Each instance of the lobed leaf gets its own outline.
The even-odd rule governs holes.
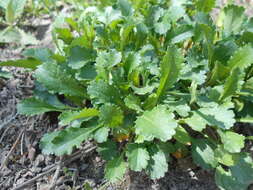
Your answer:
[[[107,141],[103,143],[99,144],[98,145],[97,152],[100,154],[103,159],[107,161],[112,160],[118,156],[118,152],[116,143],[110,140]]]
[[[215,6],[216,0],[196,0],[195,3],[198,11],[209,13]]]
[[[218,164],[215,158],[214,151],[214,150],[211,144],[205,139],[195,139],[193,142],[192,151],[192,155],[194,163],[201,166],[202,168],[206,169],[210,169],[215,168]]]
[[[165,154],[162,150],[158,150],[158,151],[154,153],[151,157],[149,161],[149,164],[147,170],[148,174],[150,175],[151,179],[157,179],[163,177],[164,177],[165,173],[167,172],[168,168],[167,158]]]
[[[183,62],[183,58],[181,52],[180,54],[180,50],[175,47],[169,47],[166,54],[163,59],[161,66],[161,77],[159,86],[157,91],[157,95],[158,99],[165,93],[167,89],[171,88],[178,79],[179,77]]]
[[[124,175],[126,171],[127,167],[127,163],[124,161],[122,156],[118,156],[120,157],[117,157],[112,160],[108,161],[105,167],[105,178],[111,182],[115,182],[123,178]]]
[[[246,45],[239,49],[238,49],[230,59],[227,64],[227,65],[231,70],[237,68],[244,69],[251,65],[253,62],[253,47],[252,49],[251,45]]]
[[[224,12],[225,16],[224,21],[224,32],[225,36],[228,36],[232,34],[236,34],[239,33],[245,17],[243,13],[245,11],[243,7],[241,7],[234,5],[228,5],[228,6],[224,8]]]
[[[234,132],[228,131],[224,132],[220,132],[221,140],[224,146],[224,149],[229,152],[232,153],[240,153],[242,148],[244,148],[244,144],[245,138],[244,136]]]
[[[164,142],[171,139],[174,134],[175,134],[175,130],[177,126],[177,122],[174,118],[174,114],[170,112],[163,106],[158,106],[156,107],[150,111],[145,111],[142,116],[138,117],[135,123],[135,131],[137,135],[139,135],[143,136],[145,140],[150,141],[151,141],[155,138],[159,139]]]
[[[145,147],[146,146],[144,146],[140,144],[129,144],[127,145],[127,149],[126,156],[128,157],[129,167],[134,171],[141,171],[141,170],[146,168],[148,164],[148,160],[150,159],[149,154]]]
[[[56,63],[49,63],[47,62],[39,66],[35,73],[35,76],[39,82],[45,86],[49,91],[62,94],[73,96],[82,97],[86,97],[85,90],[85,88],[81,86],[79,82],[74,78],[70,70],[70,69]]]
[[[99,111],[100,111],[100,113],[99,115],[101,123],[103,123],[104,126],[113,127],[119,127],[123,122],[124,117],[123,112],[118,106],[111,104],[106,104],[102,106]]]
[[[66,154],[70,155],[75,147],[77,148],[80,147],[81,143],[86,140],[87,140],[92,137],[92,133],[98,128],[96,125],[95,127],[83,128],[76,128],[70,127],[63,130],[59,132],[55,132],[52,134],[48,134],[44,136],[41,140],[41,147],[44,153],[49,154],[54,154],[58,156],[64,155]]]
[[[241,68],[237,68],[233,70],[231,74],[226,80],[224,85],[224,89],[221,95],[220,96],[219,100],[222,101],[227,98],[234,95],[237,92],[241,89],[243,81],[242,74],[242,73],[240,69]]]

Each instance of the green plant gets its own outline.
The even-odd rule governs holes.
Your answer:
[[[248,127],[237,123],[253,123],[252,107],[253,103],[253,56],[252,27],[253,19],[247,19],[243,14],[244,8],[233,5],[229,5],[222,10],[215,24],[208,14],[215,5],[215,0],[178,1],[154,0],[119,0],[117,1],[103,1],[98,7],[88,7],[78,19],[72,18],[67,18],[68,27],[55,29],[54,38],[57,48],[57,53],[39,54],[40,50],[30,50],[27,55],[40,64],[35,72],[36,86],[33,97],[24,100],[17,106],[20,114],[33,115],[53,111],[60,112],[59,123],[64,129],[47,134],[42,138],[40,146],[45,154],[53,154],[58,155],[71,154],[74,148],[78,148],[82,142],[93,139],[97,144],[97,151],[107,162],[105,169],[105,177],[112,182],[121,179],[128,168],[135,171],[145,170],[152,179],[163,177],[167,171],[171,153],[175,153],[180,149],[191,153],[194,162],[206,170],[215,169],[215,180],[220,189],[236,190],[245,189],[253,182],[253,164],[252,159],[245,148],[245,142],[253,138],[243,133],[242,127]]]
[[[9,79],[13,77],[11,73],[7,71],[2,70],[2,68],[0,68],[0,78],[2,78]]]
[[[17,26],[17,23],[23,12],[26,4],[26,0],[3,0],[1,1],[0,2],[0,9],[2,8],[5,12],[5,20],[0,22],[4,22],[2,23],[7,26],[4,30],[0,31],[0,43],[17,43],[25,45],[30,44],[37,44],[38,42],[32,35],[27,33]]]

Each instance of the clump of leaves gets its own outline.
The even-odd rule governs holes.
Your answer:
[[[253,113],[251,108],[253,104],[253,35],[252,26],[253,20],[245,17],[243,8],[233,5],[229,5],[222,10],[216,23],[210,18],[209,13],[215,5],[215,0],[178,1],[154,0],[119,0],[117,1],[107,1],[96,7],[89,7],[77,18],[67,18],[68,27],[55,29],[54,38],[58,49],[56,53],[38,54],[36,49],[28,54],[33,60],[37,60],[40,64],[36,70],[34,75],[37,81],[34,97],[25,100],[18,105],[19,113],[30,115],[40,114],[52,111],[60,112],[59,123],[64,129],[47,134],[42,138],[40,146],[45,154],[63,155],[72,153],[73,149],[78,148],[82,142],[93,139],[98,145],[97,151],[107,162],[105,169],[105,177],[110,181],[114,182],[122,178],[128,168],[135,171],[140,171],[144,170],[154,179],[163,177],[168,170],[171,154],[178,155],[179,148],[185,152],[191,152],[193,160],[196,164],[207,170],[215,169],[215,180],[220,189],[246,189],[253,181],[253,165],[252,158],[244,149],[246,140],[253,138],[242,134],[243,125],[235,127],[238,122],[253,123]]]
[[[3,0],[1,1],[0,2],[0,12],[2,8],[3,9],[5,14],[5,20],[2,21],[7,27],[4,28],[4,30],[0,30],[0,43],[16,43],[24,45],[31,44],[37,44],[38,42],[35,37],[34,38],[31,34],[27,33],[16,25],[19,19],[24,11],[25,6],[27,2],[27,0]]]

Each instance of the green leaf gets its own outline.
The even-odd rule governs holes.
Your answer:
[[[3,62],[0,62],[0,66],[10,66],[19,67],[32,69],[36,69],[38,65],[39,66],[41,63],[41,62],[37,60],[32,58],[29,58],[27,59],[11,60]]]
[[[177,123],[174,119],[174,114],[170,112],[163,106],[158,106],[153,109],[153,110],[149,111],[145,111],[142,116],[138,117],[138,118],[135,123],[136,134],[139,135],[143,136],[145,140],[150,141],[151,141],[155,138],[160,139],[160,140],[166,142],[164,141],[170,140],[175,133],[175,128],[177,127]]]
[[[138,53],[134,53],[132,52],[130,53],[129,53],[127,57],[125,62],[124,63],[124,67],[125,71],[128,75],[129,76],[141,63],[141,57],[140,53],[136,52]]]
[[[51,56],[53,55],[50,49],[46,48],[30,48],[25,50],[22,52],[22,56],[23,55],[27,57],[36,59],[43,63],[44,62],[50,61],[51,60]]]
[[[220,166],[219,165],[216,169],[215,175],[215,179],[216,185],[220,188],[218,189],[225,190],[239,190],[237,189],[243,190],[247,190],[247,185],[241,183],[235,179],[232,175],[230,170],[227,171],[225,170]]]
[[[0,42],[3,43],[12,43],[26,45],[36,45],[38,44],[38,40],[31,34],[25,32],[19,28],[18,27],[10,26],[1,31],[0,32]]]
[[[52,143],[53,139],[57,137],[60,133],[62,131],[57,131],[49,133],[48,133],[43,136],[40,142],[40,149],[42,149],[42,153],[47,155],[55,153],[54,152],[54,144]]]
[[[79,69],[83,67],[83,66],[89,62],[94,60],[95,54],[93,50],[85,48],[86,47],[75,46],[70,49],[70,55],[68,61],[69,66],[74,69]]]
[[[155,30],[155,32],[161,35],[165,35],[171,27],[171,21],[169,17],[170,17],[169,13],[165,14],[167,13],[165,13],[161,20],[162,21],[157,22],[154,24]]]
[[[153,92],[156,86],[154,85],[148,86],[150,85],[148,85],[144,87],[138,88],[132,85],[131,88],[134,90],[135,94],[140,95],[144,95],[149,94]]]
[[[71,43],[74,38],[69,28],[55,28],[54,31],[57,35],[58,38],[62,40],[67,44],[71,44]]]
[[[176,134],[174,136],[175,139],[179,142],[183,144],[188,145],[190,144],[192,140],[188,133],[183,127],[179,126],[176,128]]]
[[[128,0],[118,0],[118,4],[123,16],[129,16],[133,15],[134,10],[133,10],[132,6],[129,2]]]
[[[129,94],[131,95],[129,95],[124,99],[125,105],[129,108],[138,112],[143,112],[142,108],[141,107],[141,100],[136,96]]]
[[[187,15],[185,15],[185,11],[183,7],[184,6],[178,5],[173,5],[171,6],[170,6],[168,11],[169,17],[170,20],[174,23],[180,19],[181,18]]]
[[[113,183],[117,181],[122,179],[126,171],[127,167],[127,163],[124,161],[122,156],[118,156],[120,157],[117,157],[112,160],[108,161],[105,167],[105,178],[111,182]]]
[[[63,67],[62,65],[58,65],[57,63],[52,62],[50,63],[43,63],[45,64],[39,66],[35,73],[35,76],[39,82],[45,86],[50,92],[52,92],[69,95],[72,96],[82,97],[86,97],[85,90],[78,82],[73,76],[69,68]]]
[[[21,36],[20,32],[14,27],[7,27],[7,28],[0,32],[0,42],[3,43],[9,43],[20,42]]]
[[[215,37],[215,33],[214,29],[210,26],[206,24],[198,24],[197,26],[197,30],[195,31],[199,31],[200,29],[200,32],[204,37],[205,44],[204,44],[207,50],[208,55],[209,67],[212,67],[213,62],[214,46],[213,44],[214,42]]]
[[[171,6],[167,9],[158,8],[155,13],[154,20],[154,24],[155,32],[156,32],[161,35],[163,35],[167,33],[171,28],[171,23],[174,23],[179,19],[184,16],[185,16],[185,10],[181,7],[183,6],[179,6],[175,5],[177,6]]]
[[[6,71],[3,71],[0,67],[0,77],[3,78],[8,79],[13,78],[13,76],[10,72]]]
[[[85,65],[80,69],[78,71],[75,75],[76,79],[80,81],[83,81],[92,80],[96,78],[97,74],[95,67],[92,63],[88,63]]]
[[[224,32],[225,36],[228,36],[232,34],[236,34],[240,32],[241,31],[241,27],[243,23],[245,17],[244,12],[245,11],[243,7],[241,7],[234,5],[228,5],[228,6],[224,8],[224,15],[225,13],[224,22]]]
[[[239,158],[237,162],[234,166],[231,166],[226,172],[220,165],[216,170],[215,177],[216,183],[220,189],[227,190],[227,189],[232,190],[242,189],[243,190],[247,190],[250,184],[252,184],[253,180],[253,161],[250,155],[248,154],[242,153]]]
[[[214,85],[219,81],[223,81],[229,74],[231,70],[229,67],[227,67],[219,62],[217,60],[214,64],[214,66],[210,74],[210,79],[209,77],[208,85]]]
[[[174,112],[174,111],[182,117],[186,117],[190,115],[189,114],[191,110],[191,109],[186,101],[182,99],[182,100],[173,101],[169,101],[165,100],[164,102],[170,110]]]
[[[252,49],[251,45],[246,45],[236,51],[233,56],[229,60],[227,65],[231,70],[237,68],[244,69],[251,65],[253,62],[253,47]]]
[[[196,139],[193,141],[192,150],[192,155],[194,163],[201,166],[202,168],[206,169],[210,169],[215,168],[218,164],[215,158],[214,151],[214,150],[210,143],[205,139]]]
[[[13,24],[15,21],[15,12],[14,7],[15,9],[13,2],[13,0],[10,0],[7,6],[5,18],[6,20],[9,24]]]
[[[17,28],[17,29],[21,36],[21,38],[16,42],[14,43],[18,43],[17,42],[23,45],[36,45],[40,42],[35,38],[36,37],[32,34],[24,31],[19,28]]]
[[[131,169],[132,170],[137,171],[141,171],[141,170],[146,168],[148,164],[149,156],[149,154],[145,147],[146,146],[144,146],[140,144],[128,144],[127,146],[127,150],[126,155],[128,158],[129,165]]]
[[[94,117],[99,115],[99,111],[97,109],[93,108],[84,108],[83,110],[79,111],[66,111],[62,113],[59,117],[60,123],[58,124],[63,125],[67,125],[71,123],[72,121],[85,118],[89,118]]]
[[[216,158],[218,162],[226,166],[231,166],[235,165],[238,159],[239,155],[237,154],[232,154],[227,151],[222,147],[224,146],[220,146],[216,149],[215,150],[214,155],[215,153],[215,158]]]
[[[227,62],[234,53],[238,48],[238,46],[235,42],[234,40],[229,39],[225,39],[220,41],[215,45],[214,55],[214,59],[222,63],[223,63]]]
[[[97,151],[101,156],[103,159],[107,161],[112,160],[118,156],[118,152],[116,143],[110,140],[109,140],[106,142],[102,143],[98,145]]]
[[[48,141],[48,135],[45,136],[41,141],[41,147],[45,153],[50,154],[54,154],[58,156],[60,156],[66,154],[70,155],[75,147],[77,148],[80,147],[81,143],[84,141],[89,139],[92,135],[91,134],[98,128],[96,125],[95,127],[85,128],[76,128],[70,127],[65,129],[61,131],[56,135],[54,133],[54,138],[49,137],[51,141]]]
[[[23,12],[26,2],[26,0],[9,0],[8,3],[6,11],[6,20],[9,24],[13,24],[16,20]]]
[[[109,52],[103,51],[99,53],[97,58],[96,61],[96,65],[97,73],[100,75],[107,75],[107,71],[109,70],[121,62],[122,57],[121,53],[120,53],[115,50],[110,50]],[[107,77],[108,76],[105,76],[105,80]]]
[[[237,68],[233,70],[231,74],[227,79],[225,82],[224,87],[224,89],[219,99],[221,101],[233,95],[240,90],[243,82],[243,79],[241,70],[238,68]]]
[[[175,47],[169,47],[166,54],[163,59],[161,66],[161,75],[160,84],[157,91],[157,95],[158,99],[165,93],[167,89],[171,88],[178,79],[180,74],[180,71],[182,67],[183,62],[183,58],[181,53],[180,50]]]
[[[44,113],[46,112],[57,111],[62,111],[62,109],[58,107],[56,107],[41,100],[37,99],[33,97],[34,98],[29,98],[24,100],[17,105],[18,113],[31,116]]]
[[[107,141],[110,129],[107,127],[103,127],[99,129],[94,133],[94,139],[99,143],[103,143]]]
[[[7,7],[9,3],[10,0],[6,0],[4,1],[0,1],[0,7],[4,8],[2,9],[7,9]]]
[[[100,120],[104,125],[104,126],[113,127],[120,127],[118,126],[122,125],[124,117],[123,112],[118,106],[111,104],[105,104],[100,108],[100,112],[99,116]]]
[[[159,150],[152,154],[150,161],[149,159],[149,164],[147,170],[148,174],[150,175],[151,179],[157,179],[161,178],[165,176],[165,174],[168,170],[167,156],[165,154],[162,150]]]
[[[193,112],[193,116],[189,118],[188,118],[184,121],[191,126],[194,130],[201,131],[204,129],[206,125],[215,126],[216,126],[222,129],[229,129],[234,126],[235,121],[234,116],[235,118],[234,112],[223,106],[215,106],[217,107],[201,108]]]
[[[237,153],[241,152],[241,150],[244,146],[245,137],[242,135],[238,134],[234,132],[228,131],[224,132],[222,132],[220,133],[221,137],[221,140],[224,145],[224,149],[231,153]]]
[[[243,153],[242,154],[239,159],[236,165],[230,167],[231,171],[233,177],[237,179],[238,182],[246,186],[248,186],[253,183],[253,161],[250,155],[251,154]]]
[[[60,101],[59,98],[57,94],[53,94],[49,93],[47,89],[37,81],[35,81],[34,97],[35,97],[40,100],[46,103],[63,110],[71,109],[73,108],[69,106]]]
[[[198,11],[208,13],[215,7],[216,0],[196,0],[195,6],[196,5]]]
[[[89,86],[88,85],[87,91],[90,96],[90,97],[94,102],[95,104],[110,103],[116,103],[122,100],[119,100],[120,96],[121,98],[119,91],[114,86],[110,85],[102,80],[98,80],[100,81],[92,81]]]
[[[98,18],[99,21],[107,25],[109,25],[113,22],[117,20],[120,20],[122,16],[120,11],[118,10],[116,10],[111,7],[106,7],[103,11],[99,13]]]
[[[192,27],[188,25],[184,25],[182,26],[180,28],[180,26],[176,28],[171,32],[173,32],[171,36],[171,40],[172,44],[174,44],[182,42],[194,36],[194,32]]]
[[[193,130],[201,132],[202,130],[206,128],[206,126],[207,122],[196,112],[193,112],[193,115],[190,117],[184,120],[186,124],[188,124]]]

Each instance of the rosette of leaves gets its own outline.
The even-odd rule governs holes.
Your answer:
[[[33,97],[22,101],[18,106],[19,113],[29,115],[40,114],[53,111],[60,112],[59,123],[64,129],[47,134],[42,138],[40,147],[45,154],[51,154],[60,155],[69,154],[86,140],[94,140],[97,144],[97,151],[107,162],[105,168],[105,178],[113,182],[122,178],[128,168],[134,171],[140,171],[145,170],[152,179],[163,177],[169,168],[170,154],[178,151],[178,147],[191,153],[194,162],[206,170],[216,170],[216,183],[222,189],[246,189],[253,181],[253,163],[249,154],[243,150],[246,140],[251,138],[234,126],[239,122],[252,123],[253,113],[251,107],[253,103],[252,91],[253,87],[253,46],[252,41],[249,37],[252,33],[252,19],[248,19],[244,16],[242,7],[231,5],[224,8],[216,23],[208,14],[216,4],[214,0],[197,0],[191,3],[187,1],[173,1],[169,4],[165,1],[155,1],[151,0],[139,1],[119,0],[112,5],[105,4],[97,7],[87,8],[81,16],[66,19],[69,27],[54,29],[55,39],[58,50],[55,54],[48,54],[35,71],[37,86]]]

